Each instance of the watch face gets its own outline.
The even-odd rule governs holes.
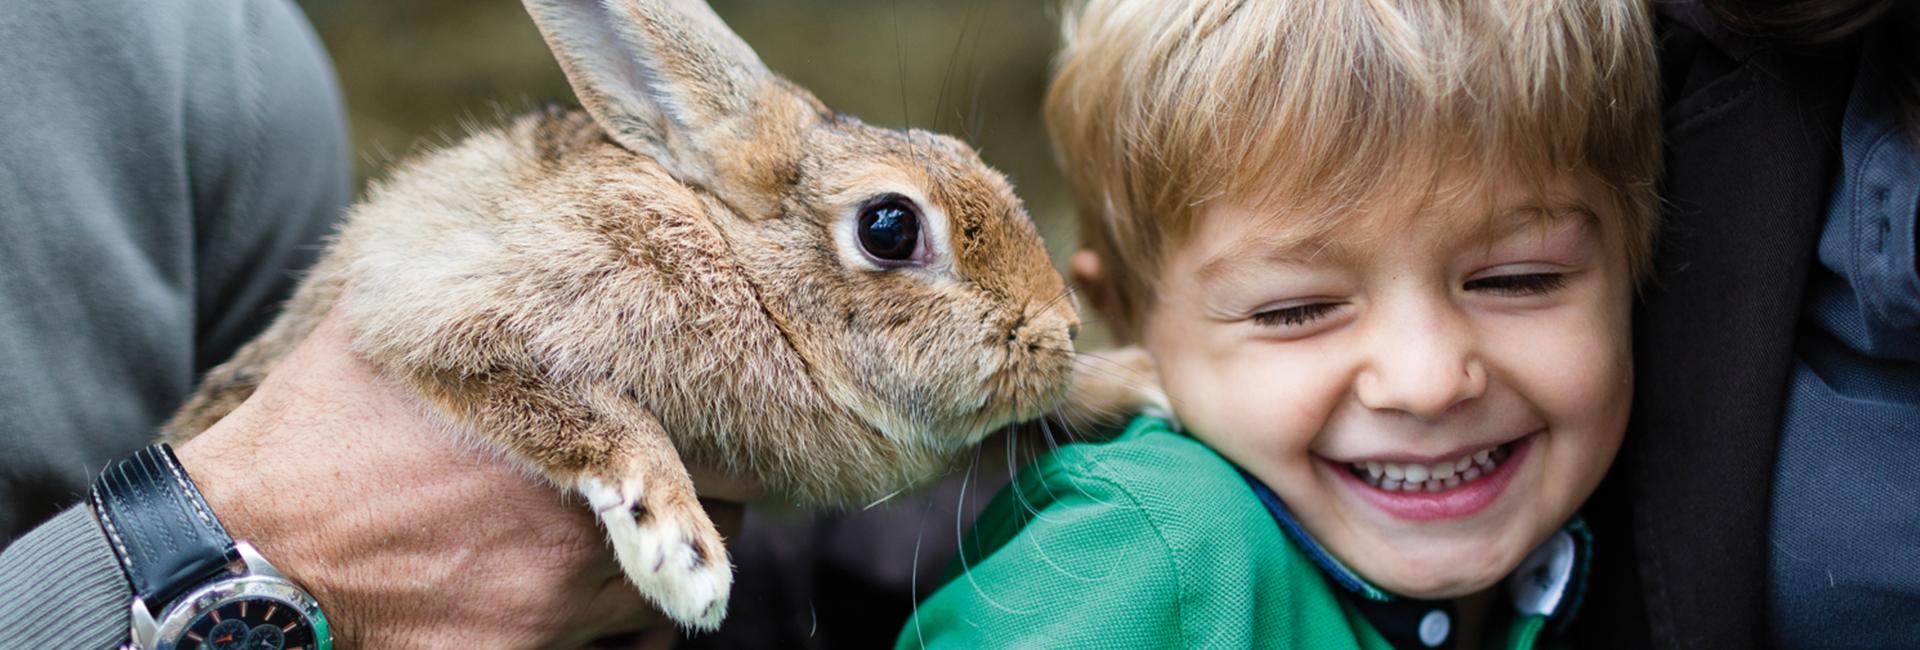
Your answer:
[[[188,626],[185,636],[176,647],[182,650],[316,650],[316,633],[312,623],[293,606],[275,599],[255,597],[232,600],[204,612]]]

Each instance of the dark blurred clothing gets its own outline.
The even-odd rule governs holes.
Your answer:
[[[700,650],[889,648],[918,603],[939,587],[956,553],[960,536],[1011,477],[1010,467],[1033,459],[1032,439],[1017,440],[1005,435],[990,438],[966,469],[920,492],[904,494],[870,508],[845,513],[812,515],[749,508],[741,533],[728,543],[737,574],[726,620],[719,631],[684,640],[679,647]],[[1026,441],[1027,449],[1007,447]]]
[[[1772,641],[1779,647],[1894,647],[1920,641],[1920,491],[1913,488],[1911,472],[1920,465],[1920,269],[1916,269],[1916,210],[1920,207],[1920,161],[1876,66],[1893,63],[1865,60],[1855,76],[1841,129],[1841,161],[1807,287],[1780,436],[1768,535],[1771,546],[1767,585]]]
[[[1769,571],[1779,547],[1771,536],[1776,472],[1785,469],[1781,434],[1811,278],[1842,155],[1842,124],[1859,59],[1857,42],[1807,48],[1736,32],[1697,2],[1658,3],[1667,169],[1662,188],[1665,210],[1654,272],[1635,309],[1635,410],[1620,457],[1585,512],[1599,542],[1589,600],[1571,638],[1591,648],[1761,648],[1771,641]],[[1834,498],[1846,491],[1813,484],[1814,498]],[[1875,541],[1860,539],[1854,548],[1869,552]],[[1844,529],[1830,518],[1827,535]],[[1876,625],[1855,617],[1852,626]]]

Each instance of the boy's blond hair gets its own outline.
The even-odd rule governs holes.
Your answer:
[[[1223,197],[1312,219],[1329,228],[1361,198],[1384,196],[1419,178],[1436,193],[1443,169],[1473,169],[1471,185],[1514,173],[1542,190],[1551,179],[1571,170],[1589,171],[1608,188],[1616,204],[1602,207],[1604,232],[1625,251],[1636,274],[1647,267],[1655,221],[1654,184],[1660,168],[1656,65],[1649,7],[1640,0],[1094,0],[1069,8],[1064,23],[1064,45],[1044,108],[1051,138],[1075,196],[1083,242],[1099,256],[1117,300],[1110,317],[1131,322],[1149,302],[1165,245],[1181,240],[1200,206]]]

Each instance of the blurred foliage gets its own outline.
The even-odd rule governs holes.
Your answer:
[[[812,91],[828,105],[878,125],[928,128],[961,137],[980,149],[985,160],[1011,177],[1058,261],[1074,243],[1070,206],[1047,144],[1039,113],[1058,30],[1055,2],[1030,0],[711,0],[716,10],[760,55],[771,68]],[[471,124],[495,124],[544,100],[574,101],[564,78],[517,0],[300,0],[336,63],[347,101],[360,177],[372,176],[421,147],[456,140]]]

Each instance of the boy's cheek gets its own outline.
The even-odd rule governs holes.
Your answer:
[[[1549,424],[1586,429],[1622,429],[1632,393],[1632,360],[1627,309],[1598,303],[1588,309],[1561,314],[1548,321],[1515,324],[1490,334],[1489,339],[1503,342],[1485,353],[1491,366],[1505,371],[1506,379],[1549,419]]]
[[[1307,441],[1287,440],[1324,422],[1329,403],[1340,392],[1313,380],[1327,375],[1329,370],[1316,367],[1313,358],[1291,347],[1245,342],[1218,344],[1204,332],[1195,332],[1190,337],[1150,348],[1160,369],[1163,385],[1184,425],[1215,435],[1259,439],[1254,446],[1273,449],[1305,447]]]

